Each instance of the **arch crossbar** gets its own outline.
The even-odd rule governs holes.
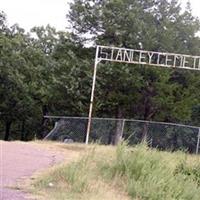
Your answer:
[[[98,63],[102,61],[118,62],[122,63],[137,64],[152,66],[153,66],[182,69],[193,70],[199,70],[200,72],[200,56],[196,56],[180,54],[172,53],[167,53],[151,51],[139,50],[124,48],[113,47],[105,46],[97,46],[96,49],[95,61],[94,68],[93,77],[93,81],[91,93],[90,105],[89,112],[87,130],[85,143],[88,144],[90,131],[91,127],[92,114],[94,97],[95,85],[96,81],[97,67]]]

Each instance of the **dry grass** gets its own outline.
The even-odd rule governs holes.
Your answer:
[[[34,176],[34,180],[32,186],[29,185],[29,191],[33,193],[37,198],[39,200],[65,200],[69,199],[74,200],[78,199],[83,200],[100,200],[104,199],[115,200],[128,200],[130,199],[126,193],[118,188],[117,188],[116,184],[104,181],[98,172],[94,171],[95,167],[95,163],[90,161],[92,155],[94,151],[99,155],[98,159],[104,159],[106,154],[111,161],[114,154],[115,148],[111,146],[103,146],[94,144],[86,146],[85,144],[67,144],[51,142],[37,141],[32,144],[48,150],[58,151],[60,152],[68,157],[62,164],[53,167]],[[65,174],[67,166],[71,172],[67,175]],[[66,181],[66,175],[71,181]],[[79,169],[78,166],[82,166]],[[86,175],[84,178],[84,174]],[[74,181],[71,179],[75,179]],[[69,158],[70,153],[70,160]]]
[[[135,148],[131,148],[124,145],[117,147],[96,145],[94,144],[87,146],[83,144],[67,144],[47,142],[36,142],[35,145],[41,145],[45,148],[62,152],[64,154],[69,154],[74,155],[63,164],[50,169],[44,173],[40,174],[36,179],[32,185],[32,192],[38,196],[37,199],[42,200],[46,199],[53,200],[103,200],[101,199],[110,200],[126,200],[131,199],[138,200],[147,199],[151,200],[162,199],[182,199],[197,200],[200,193],[200,188],[196,180],[200,180],[200,177],[196,179],[192,176],[188,176],[188,171],[192,173],[196,166],[200,166],[200,157],[179,152],[172,153],[166,152],[160,152],[156,150],[151,150],[141,145]],[[183,191],[179,194],[177,191]],[[184,169],[181,167],[183,163]]]

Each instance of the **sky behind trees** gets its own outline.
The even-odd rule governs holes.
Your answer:
[[[68,4],[72,1],[70,0],[27,0],[14,0],[16,1],[10,0],[0,0],[0,6],[1,4],[0,10],[3,10],[7,15],[9,25],[11,25],[15,23],[17,23],[27,31],[34,26],[38,26],[45,25],[49,24],[55,27],[59,30],[65,30],[68,25],[67,22],[66,18],[66,14],[69,8]],[[200,5],[200,1],[198,0],[190,0],[192,7],[194,15],[200,17],[200,11],[199,13]],[[181,0],[179,1],[184,4],[188,1],[186,0]]]
[[[15,23],[17,23],[27,31],[34,26],[38,26],[45,25],[49,24],[55,27],[59,30],[65,30],[67,25],[66,14],[69,8],[69,4],[71,0],[27,0],[14,0],[16,1],[10,0],[0,0],[0,10],[3,10],[7,15],[7,17],[9,25],[11,25]]]

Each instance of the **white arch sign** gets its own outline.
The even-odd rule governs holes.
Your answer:
[[[94,67],[93,80],[91,95],[90,106],[89,110],[88,123],[85,143],[88,144],[91,125],[92,113],[94,96],[95,84],[96,80],[97,66],[99,62],[104,61],[118,62],[123,63],[138,64],[152,66],[164,67],[173,68],[185,69],[194,70],[200,70],[200,56],[185,55],[183,54],[170,53],[156,52],[152,51],[138,50],[123,48],[104,46],[97,46],[96,49],[95,63]]]

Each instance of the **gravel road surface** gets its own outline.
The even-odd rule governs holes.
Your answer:
[[[22,184],[25,180],[29,178],[36,172],[42,170],[51,166],[63,160],[63,155],[60,153],[47,150],[48,149],[41,148],[30,143],[14,142],[8,142],[0,141],[0,200],[24,200],[31,199],[29,194],[17,189],[17,184]]]

